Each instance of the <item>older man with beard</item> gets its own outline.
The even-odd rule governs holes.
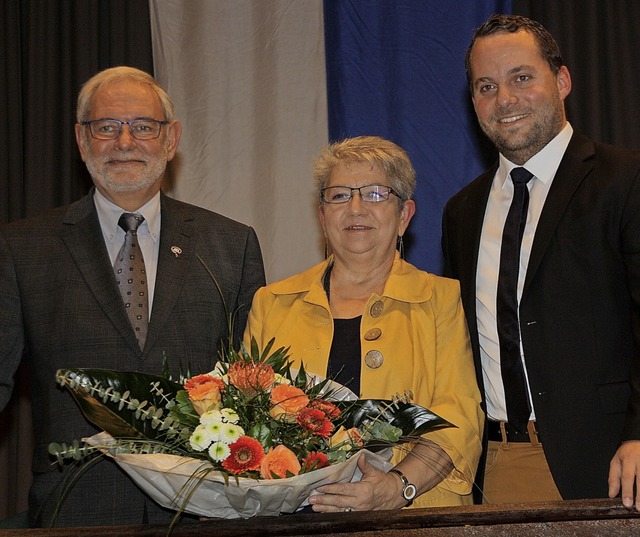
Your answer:
[[[56,387],[54,374],[58,368],[107,368],[161,374],[165,357],[174,376],[182,365],[189,365],[193,373],[212,369],[221,344],[240,339],[254,292],[265,283],[261,251],[254,229],[219,215],[169,198],[160,191],[167,163],[176,153],[181,133],[170,98],[149,74],[127,67],[116,67],[97,74],[84,85],[78,98],[76,136],[79,150],[95,184],[86,197],[71,205],[0,227],[0,411],[6,406],[12,392],[14,372],[24,358],[31,372],[35,446],[29,513],[31,526],[49,525],[61,495],[59,486],[70,472],[52,465],[47,451],[50,442],[66,442],[95,434],[97,430],[82,417],[71,396]],[[102,460],[84,472],[63,501],[56,525],[75,526],[169,522],[173,515],[154,504],[109,460]],[[132,255],[141,265],[132,265],[136,299],[121,290],[130,283],[120,278],[119,271]],[[236,312],[233,335],[228,333],[228,312]],[[135,223],[135,229],[127,229],[127,220]]]

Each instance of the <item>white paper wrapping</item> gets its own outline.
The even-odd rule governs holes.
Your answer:
[[[203,460],[166,454],[114,454],[106,448],[102,450],[115,461],[146,494],[163,507],[205,517],[232,518],[247,518],[255,516],[274,516],[283,513],[292,513],[308,504],[307,499],[319,486],[330,483],[359,481],[362,475],[356,464],[360,457],[366,456],[368,462],[383,471],[387,471],[393,466],[389,462],[391,450],[378,454],[365,450],[360,451],[344,462],[289,478],[272,480],[229,477],[227,486],[223,473],[211,470],[200,482],[192,476],[201,475],[202,470],[212,468],[211,464]],[[102,448],[113,442],[113,438],[104,432],[84,440],[89,444]]]

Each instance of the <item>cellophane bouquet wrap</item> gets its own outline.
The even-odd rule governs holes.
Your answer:
[[[139,373],[93,369],[67,369],[57,371],[57,381],[71,391],[85,417],[105,432],[83,440],[50,445],[50,453],[62,464],[95,456],[110,456],[151,498],[163,507],[206,517],[234,518],[295,512],[306,504],[309,496],[322,484],[360,480],[357,459],[365,455],[370,463],[385,471],[389,469],[390,447],[415,440],[427,431],[450,424],[425,408],[411,403],[408,394],[389,400],[359,399],[342,385],[307,373],[304,368],[294,369],[286,348],[273,349],[273,339],[261,350],[252,339],[250,350],[242,348],[224,353],[210,373],[173,379],[167,374],[160,376]]]

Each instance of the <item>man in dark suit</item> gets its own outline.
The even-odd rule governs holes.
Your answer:
[[[518,16],[494,15],[477,31],[467,52],[466,66],[474,107],[481,127],[499,151],[499,162],[449,200],[443,216],[443,246],[447,275],[460,280],[478,375],[488,417],[488,445],[484,485],[484,500],[492,503],[621,496],[624,506],[640,508],[640,498],[633,485],[640,476],[640,153],[596,143],[573,131],[565,116],[564,100],[571,91],[571,76],[551,35],[537,22]],[[509,329],[497,321],[505,318],[505,294],[502,252],[511,251],[503,239],[518,181],[524,185],[525,213],[522,221],[520,254],[516,251],[512,295],[517,359],[511,363],[524,375],[522,397],[524,420],[517,418],[518,401],[510,395],[514,390],[513,376],[503,378],[504,342]]]
[[[97,74],[83,86],[78,101],[76,136],[79,149],[95,184],[87,197],[69,206],[4,226],[0,230],[0,410],[6,405],[11,393],[14,372],[24,357],[30,369],[36,446],[33,461],[34,482],[30,493],[30,524],[47,526],[61,497],[61,479],[70,477],[68,469],[61,472],[52,462],[47,452],[49,442],[67,442],[96,434],[96,429],[85,420],[70,395],[54,384],[57,368],[98,368],[141,371],[161,375],[165,358],[173,375],[189,367],[192,373],[211,371],[222,344],[240,341],[254,292],[265,283],[261,252],[255,232],[251,228],[217,214],[170,198],[159,192],[167,163],[174,157],[181,134],[181,124],[174,119],[173,106],[168,96],[149,74],[127,67],[116,67]],[[75,483],[64,500],[57,524],[63,526],[129,524],[169,521],[174,514],[154,505],[113,462],[105,459],[90,467]],[[128,314],[127,301],[121,295],[113,268],[128,233],[118,225],[122,213],[133,213],[141,223],[134,235],[135,247],[143,252],[145,287],[139,306],[148,314],[136,316],[143,329],[134,330]],[[229,332],[229,314],[235,314],[232,336]]]

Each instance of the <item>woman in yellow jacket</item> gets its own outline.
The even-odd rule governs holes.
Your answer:
[[[456,426],[428,432],[408,451],[395,449],[393,470],[386,474],[363,461],[363,479],[356,483],[324,485],[309,500],[315,511],[326,512],[436,506],[472,503],[471,489],[480,454],[483,418],[458,283],[420,270],[402,260],[396,249],[416,209],[412,198],[416,175],[405,151],[393,143],[378,137],[357,137],[325,147],[315,166],[315,176],[320,196],[319,217],[332,255],[324,262],[300,274],[260,289],[255,295],[245,334],[245,344],[254,336],[261,347],[275,336],[277,346],[289,346],[292,359],[303,363],[307,371],[337,380],[363,398],[388,398],[411,390],[414,402],[431,410]]]

